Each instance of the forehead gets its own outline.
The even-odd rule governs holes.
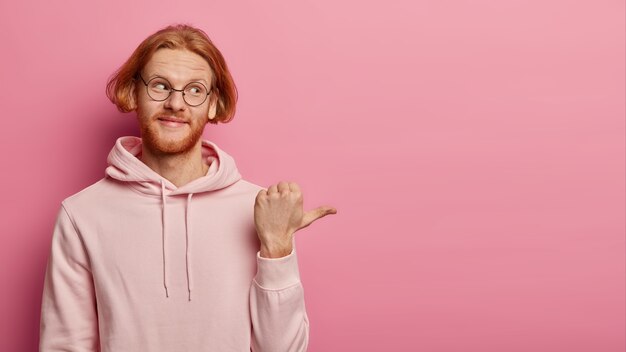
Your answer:
[[[176,81],[178,80],[183,81],[200,79],[204,79],[208,82],[211,82],[212,73],[211,69],[207,61],[201,56],[195,53],[181,49],[171,49],[163,48],[156,51],[151,58],[146,64],[143,71],[150,76],[158,75]]]

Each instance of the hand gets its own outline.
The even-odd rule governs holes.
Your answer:
[[[308,226],[314,221],[329,214],[336,214],[337,209],[327,206],[322,206],[307,212],[303,212],[303,196],[297,183],[280,181],[277,185],[272,185],[266,190],[260,190],[255,199],[254,214],[255,226],[261,243],[260,256],[267,258],[279,258],[290,254],[292,250],[292,240],[294,233],[298,230]]]

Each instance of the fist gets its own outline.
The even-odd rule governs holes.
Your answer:
[[[271,186],[266,190],[260,190],[255,199],[254,214],[255,227],[261,243],[260,256],[268,258],[279,258],[290,254],[292,250],[292,241],[294,233],[298,230],[308,226],[314,221],[324,216],[336,213],[336,209],[328,206],[323,206],[307,212],[303,211],[303,196],[299,186],[293,182],[282,181],[277,184]]]

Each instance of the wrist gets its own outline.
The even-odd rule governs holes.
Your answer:
[[[260,256],[264,258],[279,258],[287,256],[291,253],[293,249],[293,245],[291,241],[287,243],[282,243],[266,244],[262,243],[260,247]]]

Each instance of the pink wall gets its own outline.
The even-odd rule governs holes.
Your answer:
[[[323,204],[335,205],[339,212],[298,233],[300,263],[312,327],[310,351],[478,351],[482,352],[625,351],[625,10],[624,1],[439,1],[184,1],[66,1],[4,1],[0,2],[2,138],[2,218],[0,332],[0,351],[36,351],[41,293],[52,227],[61,200],[104,176],[105,157],[117,136],[137,133],[132,116],[118,113],[103,94],[106,80],[145,36],[171,22],[187,22],[204,28],[224,52],[241,94],[237,114],[232,124],[208,127],[205,135],[234,156],[245,178],[264,186],[286,179],[301,183],[308,208]]]

